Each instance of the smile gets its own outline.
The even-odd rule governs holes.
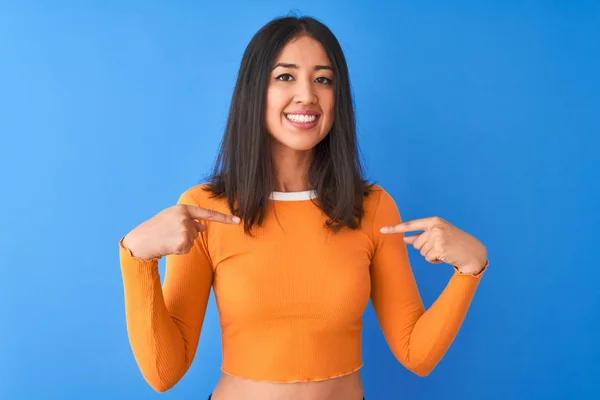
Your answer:
[[[321,115],[314,115],[292,114],[284,114],[288,122],[292,125],[297,128],[304,129],[309,129],[315,126],[317,122]]]
[[[309,123],[315,121],[318,117],[318,115],[313,115],[293,114],[285,114],[286,118],[290,120],[291,121],[301,123]]]

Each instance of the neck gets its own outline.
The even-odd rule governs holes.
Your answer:
[[[301,192],[313,189],[308,182],[308,171],[312,162],[313,154],[312,150],[306,151],[300,151],[289,149],[280,149],[274,152],[275,184],[274,192]]]

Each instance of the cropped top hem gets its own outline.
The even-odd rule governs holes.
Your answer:
[[[284,380],[270,379],[261,379],[248,377],[233,373],[227,370],[223,367],[220,368],[221,371],[226,374],[234,377],[252,381],[257,382],[282,383],[295,383],[316,382],[339,378],[350,375],[361,369],[365,365],[362,363],[357,367],[348,372],[343,372],[338,374],[327,376],[317,376],[308,378],[289,378]]]

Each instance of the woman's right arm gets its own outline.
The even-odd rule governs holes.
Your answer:
[[[124,289],[126,320],[129,340],[134,356],[143,376],[152,388],[159,392],[163,392],[171,388],[182,378],[189,368],[196,352],[213,278],[213,271],[206,245],[206,231],[198,233],[189,251],[185,254],[171,254],[166,256],[166,267],[164,283],[162,289],[158,269],[158,258],[147,259],[137,258],[135,253],[124,245],[124,238],[119,242],[120,250],[120,260]],[[196,203],[186,191],[180,198],[177,204],[185,204],[198,207]]]

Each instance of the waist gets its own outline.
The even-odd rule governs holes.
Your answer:
[[[278,383],[297,383],[329,380],[351,374],[362,367],[362,347],[360,329],[342,331],[314,332],[299,329],[292,331],[271,333],[267,336],[256,335],[254,330],[248,330],[232,335],[227,332],[223,335],[222,360],[221,370],[226,374],[254,381],[264,381]]]
[[[269,398],[275,400],[360,400],[364,397],[360,371],[356,370],[354,372],[333,378],[316,381],[287,383],[283,384],[274,382],[251,380],[231,375],[225,372],[221,375],[210,400],[237,400]]]

